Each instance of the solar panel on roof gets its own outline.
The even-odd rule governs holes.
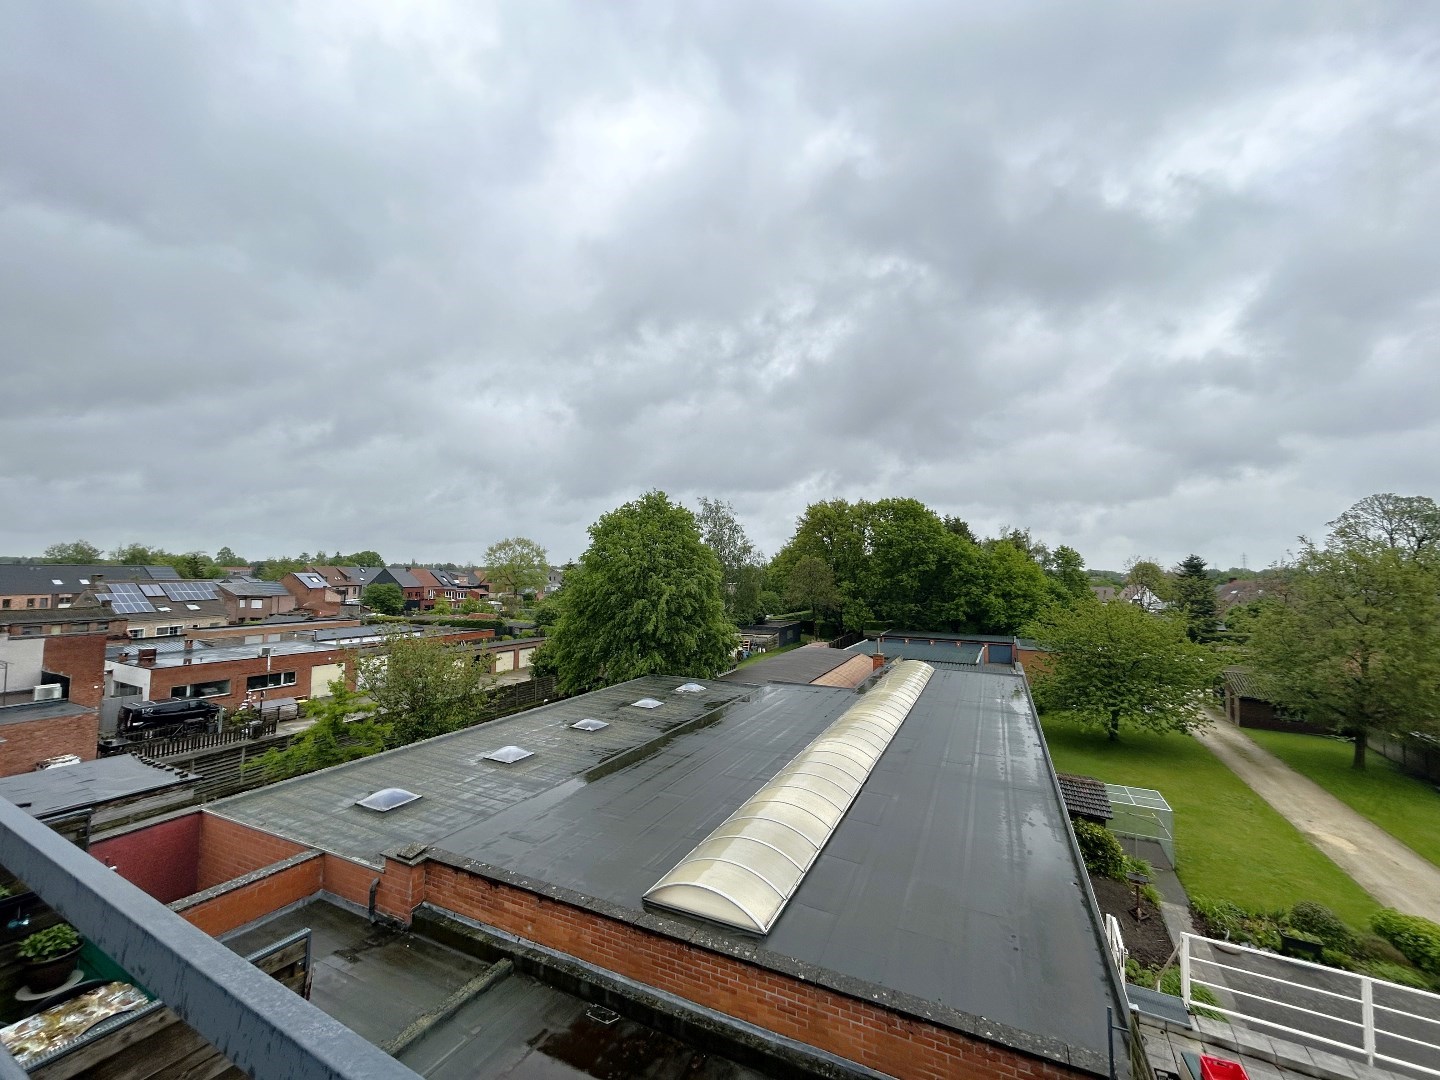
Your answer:
[[[154,613],[155,609],[138,586],[132,583],[114,583],[108,586],[112,611],[123,614]]]
[[[380,812],[386,812],[415,801],[422,797],[405,789],[393,788],[387,788],[376,792],[366,798],[356,801],[356,805]]]
[[[165,595],[163,590],[159,585],[146,583],[139,586],[140,590],[145,596],[157,598]]]
[[[218,595],[215,584],[208,582],[181,581],[179,582],[165,582],[160,586],[168,598],[173,601],[216,600]]]

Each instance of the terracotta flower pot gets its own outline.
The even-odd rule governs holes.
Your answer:
[[[68,952],[42,960],[25,960],[26,987],[31,993],[42,994],[57,989],[67,981],[75,969],[80,947],[78,946]]]

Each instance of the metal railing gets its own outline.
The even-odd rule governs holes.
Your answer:
[[[1299,1042],[1365,1060],[1440,1078],[1440,995],[1364,975],[1235,944],[1184,934],[1180,956],[1182,998],[1188,1009],[1212,1012],[1243,1024],[1256,1026]],[[1196,1001],[1195,991],[1200,986],[1210,991],[1219,1002]]]

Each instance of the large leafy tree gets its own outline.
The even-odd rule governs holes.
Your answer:
[[[1047,607],[1053,597],[1052,587],[1044,571],[1028,552],[1028,545],[1022,547],[1012,535],[986,543],[983,549],[979,591],[970,622],[986,633],[1013,634]]]
[[[485,557],[487,578],[496,588],[502,600],[513,607],[522,595],[543,590],[548,581],[548,555],[545,548],[533,540],[523,537],[514,537],[502,540],[492,545],[486,550]]]
[[[751,541],[735,515],[733,506],[727,501],[701,497],[697,520],[703,544],[714,552],[721,564],[724,588],[722,593],[728,617],[737,624],[749,623],[762,614],[759,596],[766,583],[761,554]]]
[[[835,584],[833,573],[825,560],[808,555],[800,558],[795,564],[788,577],[786,598],[792,605],[811,612],[812,620],[822,614],[831,614],[839,608],[842,602],[842,596]]]
[[[1188,635],[1192,641],[1209,641],[1215,637],[1218,622],[1214,586],[1203,558],[1196,554],[1192,554],[1176,566],[1172,578],[1172,596],[1179,614],[1184,618]]]
[[[1440,569],[1434,562],[1434,542],[1423,539],[1434,504],[1426,500],[1401,500],[1396,496],[1372,496],[1332,523],[1332,531],[1324,547],[1306,541],[1280,597],[1262,608],[1250,638],[1251,656],[1263,688],[1273,702],[1313,723],[1326,724],[1354,737],[1354,767],[1364,769],[1367,737],[1374,732],[1440,731]],[[1407,522],[1387,513],[1382,525],[1362,524],[1376,509],[1375,499],[1387,512],[1409,506],[1417,520]]]
[[[371,583],[362,590],[361,601],[367,607],[381,614],[394,616],[402,613],[404,609],[404,592],[399,586],[391,582],[384,583]]]
[[[356,661],[358,684],[377,706],[379,719],[388,727],[387,746],[399,746],[468,726],[480,719],[496,680],[483,656],[460,644],[447,643],[437,638],[395,633],[374,653],[361,654]]]
[[[556,672],[562,692],[578,692],[648,674],[664,673],[711,677],[727,668],[735,646],[734,626],[725,618],[720,561],[702,542],[694,514],[659,491],[653,491],[602,516],[589,529],[591,543],[557,595],[561,614],[548,639],[544,663]]]
[[[1060,545],[1048,554],[1043,566],[1057,598],[1063,602],[1071,602],[1093,596],[1083,558],[1077,550],[1067,545]]]
[[[52,544],[44,550],[42,557],[44,562],[62,564],[95,564],[102,559],[102,550],[96,545],[82,539],[70,542]]]
[[[375,704],[347,687],[342,678],[329,683],[330,697],[309,699],[302,707],[303,714],[314,719],[314,723],[283,749],[270,749],[256,763],[270,779],[277,780],[318,770],[376,753],[384,749],[389,732],[388,726],[374,720]]]
[[[1147,587],[1160,600],[1169,600],[1171,592],[1170,582],[1165,572],[1158,562],[1149,558],[1135,558],[1127,564],[1125,579],[1125,584]]]
[[[1094,600],[1049,607],[1025,629],[1026,635],[1035,638],[1048,655],[1033,685],[1037,706],[1101,729],[1114,741],[1127,727],[1158,732],[1189,731],[1205,722],[1204,703],[1218,676],[1218,660],[1209,648],[1189,641],[1182,620],[1154,616],[1129,603],[1102,604]]]

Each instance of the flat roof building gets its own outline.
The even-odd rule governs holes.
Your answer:
[[[191,859],[198,893],[173,905],[198,926],[219,934],[322,891],[399,922],[436,922],[597,984],[664,996],[735,1036],[808,1052],[815,1068],[936,1077],[972,1074],[1105,1075],[1108,1069],[1107,1007],[1123,1019],[1127,1010],[1023,678],[1016,668],[937,665],[766,935],[647,905],[644,895],[861,698],[847,688],[717,682],[687,690],[685,678],[646,677],[208,805],[197,830],[166,827],[175,860]],[[358,804],[389,788],[419,796],[382,812]]]

